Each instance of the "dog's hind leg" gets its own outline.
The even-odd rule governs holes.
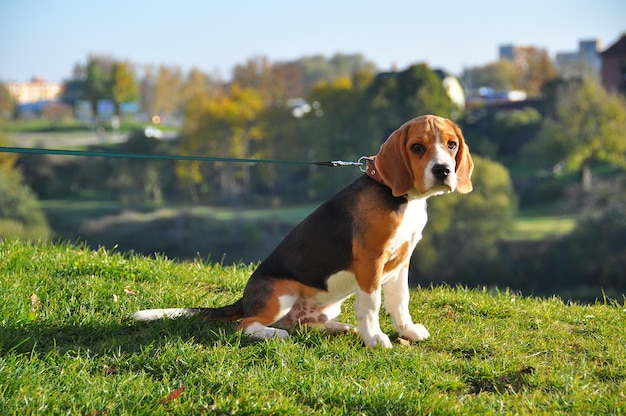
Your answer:
[[[358,332],[357,327],[349,324],[334,321],[335,318],[340,315],[343,300],[341,300],[325,307],[315,315],[314,322],[308,323],[306,324],[312,327],[318,329],[331,333],[337,333]]]
[[[262,339],[271,339],[269,338],[284,339],[289,338],[289,332],[285,330],[271,327],[264,324],[255,320],[246,324],[244,323],[241,325],[245,334],[255,338]]]
[[[292,292],[291,288],[280,285],[281,281],[273,282],[272,290],[259,293],[254,291],[254,283],[247,286],[244,292],[244,316],[240,325],[240,329],[247,335],[260,339],[273,338],[284,339],[289,337],[289,332],[284,329],[275,328],[269,326],[275,323],[280,323],[281,319],[287,315],[298,299],[298,296]],[[252,296],[246,296],[251,292]]]

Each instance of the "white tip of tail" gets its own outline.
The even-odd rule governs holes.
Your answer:
[[[172,319],[182,317],[190,317],[196,314],[195,313],[194,310],[186,308],[170,308],[168,309],[152,309],[139,311],[135,313],[131,316],[133,320],[140,321],[151,321],[166,318]]]

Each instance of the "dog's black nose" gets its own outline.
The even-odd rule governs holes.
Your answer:
[[[438,179],[443,180],[447,178],[450,175],[451,171],[449,167],[446,165],[438,164],[434,166],[433,165],[432,171],[433,175]]]

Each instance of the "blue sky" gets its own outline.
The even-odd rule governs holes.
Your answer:
[[[606,47],[615,42],[626,29],[626,0],[527,0],[521,1],[451,0],[445,1],[395,0],[323,0],[313,1],[251,0],[217,1],[207,0],[151,1],[135,0],[88,1],[80,0],[0,0],[0,81],[26,80],[36,75],[50,81],[61,81],[69,77],[74,63],[84,63],[89,54],[103,54],[138,64],[175,65],[186,71],[193,67],[228,78],[234,65],[254,56],[264,55],[273,61],[285,61],[315,54],[360,53],[377,64],[380,70],[389,70],[394,63],[400,68],[420,61],[459,75],[464,67],[482,65],[497,59],[499,44],[513,43],[547,48],[552,57],[556,52],[577,50],[579,40],[593,38],[601,40]]]

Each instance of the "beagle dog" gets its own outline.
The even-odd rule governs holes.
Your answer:
[[[195,315],[208,320],[241,320],[239,327],[245,334],[258,338],[287,338],[294,325],[302,324],[330,331],[359,331],[366,346],[392,347],[389,337],[381,331],[379,323],[381,291],[385,291],[384,304],[400,336],[415,341],[423,340],[431,336],[422,324],[414,324],[409,313],[408,269],[411,255],[427,222],[426,201],[429,197],[455,191],[466,194],[471,191],[472,158],[459,128],[451,120],[431,115],[425,115],[406,122],[382,144],[377,155],[366,159],[366,174],[333,196],[294,228],[250,276],[241,299],[230,305],[216,308],[184,308],[145,310],[133,314],[135,320],[144,320]],[[355,305],[358,328],[334,321],[340,313],[342,301],[356,293]]]

